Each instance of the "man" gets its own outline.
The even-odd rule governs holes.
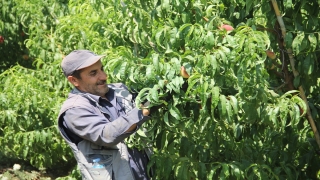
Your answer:
[[[150,111],[144,108],[141,109],[136,107],[131,94],[126,86],[120,83],[110,84],[106,83],[107,77],[100,59],[104,57],[103,55],[98,55],[88,50],[75,50],[65,57],[62,61],[61,66],[64,74],[74,88],[69,94],[67,99],[62,106],[58,118],[58,125],[61,134],[71,148],[77,161],[83,179],[90,180],[114,179],[117,180],[148,180],[147,166],[148,158],[146,152],[128,148],[124,142],[124,139],[133,134],[146,120],[150,119],[149,115]],[[93,168],[94,161],[98,161],[104,168]]]

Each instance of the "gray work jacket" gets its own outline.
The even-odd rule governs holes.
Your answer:
[[[116,100],[122,111],[124,111],[124,115],[120,116],[114,120],[109,119],[110,115],[107,110],[99,105],[98,97],[87,93],[81,93],[74,89],[69,95],[67,100],[63,104],[59,113],[58,123],[60,132],[62,136],[70,146],[78,163],[83,179],[93,180],[112,179],[113,176],[116,180],[129,180],[134,178],[129,162],[129,158],[127,146],[123,142],[124,139],[134,133],[134,132],[127,133],[126,130],[134,124],[141,126],[141,124],[150,118],[142,115],[142,111],[136,108],[132,100],[132,96],[125,85],[118,83],[108,85],[110,89],[115,92]],[[83,111],[86,115],[86,118],[79,118],[84,114],[74,114],[72,119],[67,121],[63,121],[63,115],[67,110],[72,108],[76,108]],[[105,168],[101,169],[94,169],[92,160],[98,157],[101,159],[101,163],[105,164]],[[82,139],[75,142],[74,137],[67,132],[70,130],[73,134],[75,134]]]

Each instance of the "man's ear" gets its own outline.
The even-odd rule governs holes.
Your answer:
[[[79,82],[77,81],[79,81],[76,77],[72,76],[68,76],[67,78],[69,82],[75,86],[76,88],[79,84]]]

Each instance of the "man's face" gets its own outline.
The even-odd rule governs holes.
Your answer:
[[[107,76],[103,69],[103,67],[101,61],[99,60],[94,64],[88,67],[81,69],[80,75],[82,79],[78,79],[72,76],[69,76],[68,78],[71,83],[77,88],[81,91],[89,93],[103,97],[105,97],[105,95],[108,91],[109,89],[106,82],[107,80]],[[69,79],[69,77],[71,77],[71,79]]]

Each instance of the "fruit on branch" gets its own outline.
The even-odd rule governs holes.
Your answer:
[[[230,25],[224,24],[220,26],[219,29],[221,30],[225,29],[227,31],[231,31],[235,29]]]
[[[266,50],[266,52],[267,56],[273,60],[276,59],[276,55],[273,51],[269,50]]]
[[[206,17],[202,17],[203,20],[207,22],[210,20]]]
[[[30,57],[26,54],[25,54],[21,57],[25,60],[28,60],[29,58]]]
[[[276,68],[276,67],[273,63],[270,68],[272,70]]]
[[[189,78],[190,77],[186,70],[187,69],[183,66],[181,66],[180,73],[180,75],[184,78]]]
[[[4,43],[4,39],[5,40],[3,36],[0,36],[0,44]]]
[[[305,114],[304,113],[303,109],[300,107],[299,106],[300,114],[301,115]]]
[[[300,106],[298,104],[300,115],[300,116],[305,115],[305,113],[304,109]]]

